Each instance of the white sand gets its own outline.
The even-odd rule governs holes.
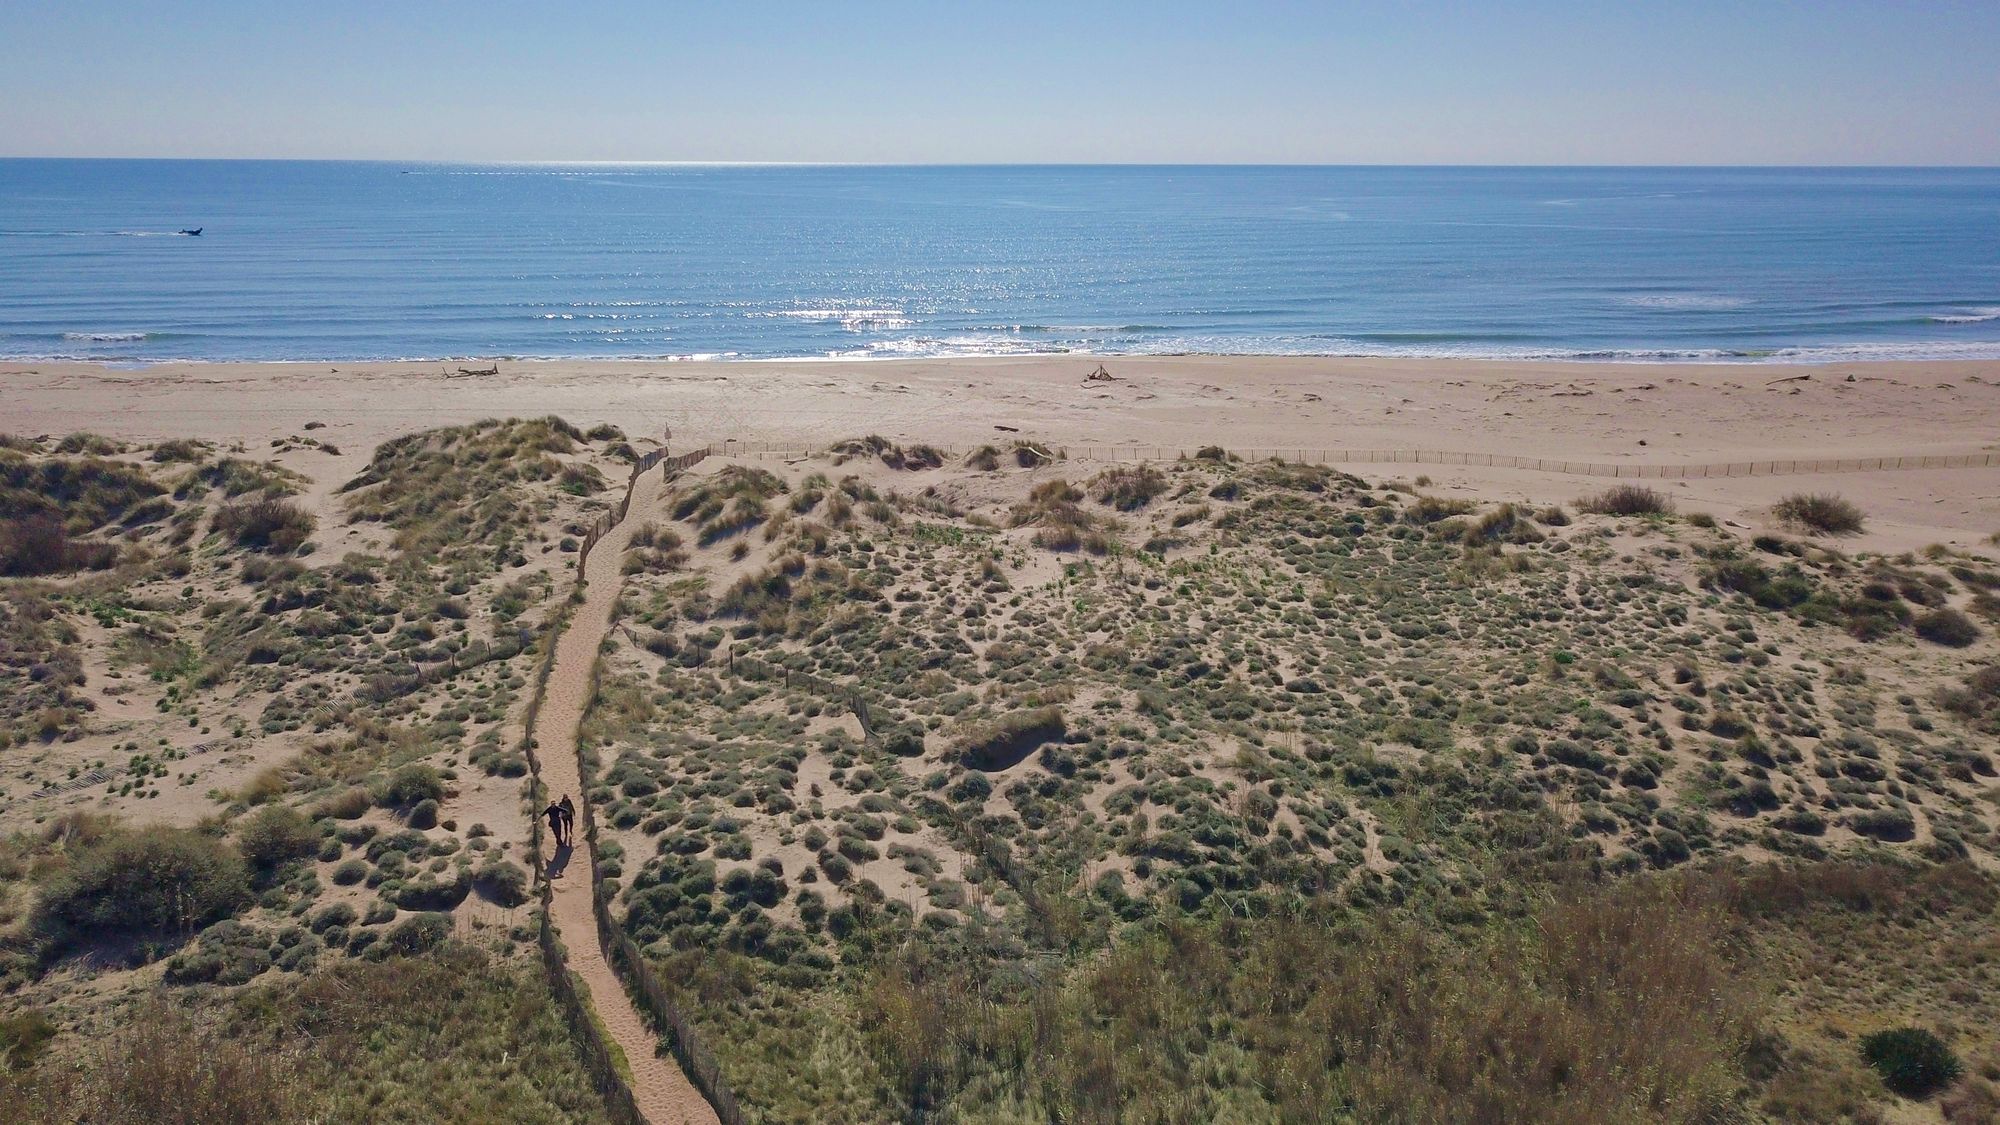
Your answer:
[[[1073,447],[1122,445],[1302,449],[1418,449],[1654,465],[1995,452],[2000,442],[2000,361],[1914,362],[1824,365],[1660,365],[1251,357],[1110,357],[1102,360],[1116,381],[1085,381],[1098,357],[1063,356],[901,362],[499,362],[497,377],[446,377],[464,364],[171,364],[128,370],[78,363],[0,363],[0,431],[57,434],[86,429],[126,438],[198,437],[241,441],[254,449],[317,420],[344,455],[298,466],[329,486],[359,468],[376,442],[413,430],[487,417],[557,414],[581,424],[610,420],[636,437],[673,428],[675,448],[735,439],[737,446],[820,444],[862,434],[961,446],[1026,436]],[[1939,541],[1973,549],[2000,528],[2000,468],[1706,479],[1663,483],[1683,505],[1756,527],[1775,498],[1798,490],[1839,491],[1871,516],[1871,534],[1855,546],[1901,550]],[[1441,486],[1487,496],[1561,502],[1604,486],[1597,479],[1504,469],[1387,465],[1354,470],[1368,477],[1430,476]]]

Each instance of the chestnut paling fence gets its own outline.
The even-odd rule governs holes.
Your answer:
[[[1307,464],[1404,464],[1505,468],[1565,475],[1634,479],[1693,479],[1932,469],[1986,468],[2000,466],[2000,453],[1890,456],[1824,459],[1777,459],[1708,463],[1623,463],[1434,450],[1272,447],[1227,449],[1222,454],[1247,461],[1278,460]],[[1169,461],[1196,457],[1203,448],[1190,446],[1036,446],[1060,459],[1092,461]],[[836,452],[829,447],[763,445],[730,441],[714,453],[756,459],[798,459]],[[984,446],[937,445],[930,447],[951,458],[966,455]],[[1012,440],[992,444],[1003,456],[1012,449]]]
[[[593,861],[598,851],[598,828],[589,794],[596,781],[590,759],[579,752],[579,776],[586,843],[592,854],[592,907],[600,938],[609,954],[609,961],[658,1032],[666,1036],[669,1049],[696,1087],[710,1103],[722,1125],[741,1125],[746,1120],[723,1078],[719,1064],[695,1028],[645,958],[642,949],[625,932],[612,912],[613,890],[606,885],[600,865]],[[598,680],[593,672],[591,693],[594,700]]]
[[[792,687],[835,699],[854,712],[867,740],[875,740],[878,736],[874,712],[864,692],[814,674],[770,664],[757,657],[736,654],[732,648],[727,656],[728,668],[733,673],[745,672],[763,679],[779,680]]]
[[[541,817],[531,814],[530,865],[536,874],[539,905],[537,944],[546,981],[562,1010],[586,1069],[616,1125],[647,1125],[628,1083],[618,1069],[613,1049],[582,996],[567,965],[567,955],[553,925],[553,886],[546,877],[546,855]],[[556,650],[555,639],[567,625],[570,611],[567,607],[548,631],[532,681],[532,691],[525,713],[525,724],[519,748],[529,762],[539,806],[541,795],[541,768],[532,733],[544,700]]]
[[[63,781],[50,784],[30,793],[30,798],[40,798],[68,793],[101,783],[115,783],[116,778],[130,772],[129,767],[120,766],[93,769]],[[184,752],[183,758],[206,754],[231,743],[232,739],[223,738],[197,744]]]
[[[589,793],[592,779],[587,760],[580,756],[581,804],[587,846],[592,858],[592,902],[599,938],[615,971],[660,1032],[666,1035],[672,1052],[724,1125],[740,1125],[745,1120],[712,1055],[644,957],[610,912],[610,898],[597,864],[598,834]],[[647,1125],[629,1085],[619,1071],[613,1046],[589,1009],[568,968],[566,954],[553,924],[553,886],[547,878],[541,817],[531,816],[530,861],[536,874],[541,905],[538,942],[546,978],[564,1012],[586,1066],[611,1115],[619,1125]],[[577,584],[580,589],[591,548],[627,515],[638,477],[660,465],[669,477],[708,457],[709,448],[669,457],[662,448],[645,455],[634,465],[624,499],[595,523],[578,546]],[[532,734],[545,696],[559,637],[579,599],[573,596],[547,633],[526,711],[520,748],[531,768],[539,805],[542,799],[541,764]]]
[[[585,534],[578,547],[578,573],[580,577],[591,549],[602,537],[623,520],[628,511],[633,488],[642,474],[657,466],[663,466],[663,474],[669,477],[688,468],[712,454],[712,448],[703,447],[684,454],[668,457],[663,446],[644,455],[634,465],[624,499],[614,508],[604,514]]]

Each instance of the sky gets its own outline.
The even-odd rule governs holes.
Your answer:
[[[895,2],[690,4],[668,0],[381,2],[374,0],[7,0],[0,4],[0,155],[528,160],[797,161],[947,163],[2000,164],[2000,2],[1681,2],[1343,3],[1018,0],[1008,3]]]

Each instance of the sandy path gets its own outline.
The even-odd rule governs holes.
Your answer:
[[[571,969],[578,974],[603,1025],[625,1053],[633,1074],[632,1088],[642,1113],[655,1125],[717,1122],[717,1115],[671,1056],[657,1054],[659,1043],[619,981],[598,941],[590,894],[596,856],[581,847],[553,882],[554,922],[563,938]],[[542,779],[553,799],[568,793],[582,804],[576,738],[589,696],[591,673],[621,585],[620,562],[634,522],[628,519],[612,530],[593,549],[586,568],[586,598],[558,640],[546,695],[534,729]],[[642,475],[631,496],[633,508],[645,511],[656,504],[663,483],[657,471]]]

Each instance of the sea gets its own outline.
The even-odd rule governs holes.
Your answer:
[[[2000,357],[2000,169],[1194,166],[923,166],[165,161],[0,159],[0,356],[142,363],[171,360],[365,360],[467,357],[906,358],[1064,353],[1193,353],[1747,362]]]

